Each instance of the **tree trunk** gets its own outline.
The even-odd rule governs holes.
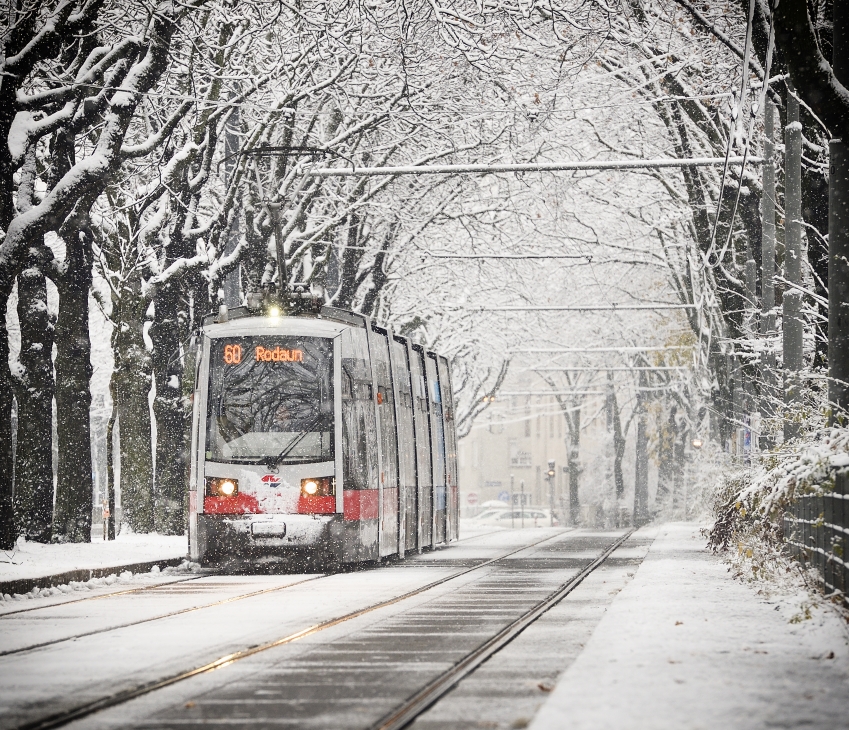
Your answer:
[[[569,510],[570,524],[577,525],[580,521],[579,484],[579,480],[581,471],[579,459],[581,424],[581,409],[577,408],[571,413],[566,416],[572,421],[570,431],[570,440],[568,456],[569,490]]]
[[[57,352],[56,363],[56,398],[58,454],[58,474],[53,536],[55,540],[63,542],[89,542],[91,538],[92,503],[93,495],[90,412],[91,401],[90,382],[92,372],[89,327],[89,294],[92,278],[92,240],[89,230],[74,227],[69,235],[62,236],[67,241],[66,270],[59,284],[60,298],[56,337]]]
[[[799,121],[799,101],[791,94],[793,85],[788,85],[787,106],[787,124],[785,137],[785,279],[796,286],[801,286],[801,250],[802,244],[801,187],[802,130]],[[782,298],[783,350],[785,417],[784,422],[784,439],[789,440],[798,436],[800,428],[798,404],[801,396],[798,372],[803,368],[803,351],[804,323],[801,311],[802,298],[799,290],[787,289]]]
[[[361,261],[365,253],[359,248],[362,244],[362,222],[359,216],[355,213],[350,216],[347,231],[346,242],[347,246],[343,251],[341,257],[341,264],[338,269],[339,285],[333,304],[343,309],[351,309],[359,284],[358,274]]]
[[[648,495],[648,430],[646,400],[644,392],[640,391],[637,395],[637,421],[635,467],[634,521],[634,526],[641,526],[649,522]]]
[[[32,541],[45,543],[51,540],[54,489],[52,453],[52,414],[54,390],[52,353],[54,328],[47,306],[46,280],[40,268],[37,249],[32,248],[25,267],[18,276],[18,313],[21,335],[20,371],[16,385],[16,398],[18,407],[14,503],[17,532]]]
[[[13,500],[13,480],[14,468],[12,418],[13,394],[11,372],[9,366],[9,345],[8,332],[5,325],[5,316],[9,298],[3,296],[0,309],[3,319],[0,328],[0,549],[11,550],[14,546],[17,536],[15,526]]]
[[[112,400],[112,408],[107,425],[106,442],[107,473],[106,500],[109,511],[106,527],[107,531],[106,540],[112,540],[116,539],[116,511],[115,488],[114,459],[114,430],[118,415],[116,384],[116,379],[114,373],[110,381],[110,393]]]
[[[161,289],[155,301],[155,318],[150,332],[154,347],[152,360],[156,389],[153,407],[157,426],[155,488],[155,524],[157,532],[170,535],[182,534],[184,529],[183,503],[187,458],[186,431],[186,411],[182,395],[182,386],[184,362],[181,344],[183,332],[180,322],[186,320],[181,293],[176,286],[170,285]]]
[[[614,461],[613,465],[614,477],[614,481],[617,500],[621,500],[624,495],[624,479],[622,467],[622,462],[624,457],[625,451],[626,440],[622,430],[621,421],[618,405],[618,401],[614,392],[612,396],[612,422],[614,453]]]
[[[849,414],[849,139],[831,139],[830,146],[829,206],[828,298],[829,304],[828,354],[829,366],[829,400],[831,407],[831,420],[846,422]],[[832,63],[835,76],[843,86],[849,85],[849,2],[845,0],[835,0],[833,6],[833,48]]]
[[[672,505],[672,513],[675,519],[686,519],[686,500],[684,480],[685,452],[685,443],[687,434],[686,423],[682,420],[680,424],[676,418],[675,425],[675,437],[673,445],[673,460],[672,464],[673,480]]]
[[[148,399],[152,380],[151,358],[143,339],[144,313],[148,304],[124,290],[120,316],[116,318],[117,325],[113,335],[113,351],[115,355],[115,367],[113,378],[118,414],[121,501],[124,521],[137,533],[148,533],[154,531],[153,469],[151,419]]]
[[[676,429],[675,420],[676,406],[672,406],[669,416],[666,422],[658,427],[658,483],[656,499],[656,505],[659,512],[665,510],[669,507],[674,487],[674,446]]]

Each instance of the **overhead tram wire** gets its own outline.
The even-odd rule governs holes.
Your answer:
[[[520,353],[534,353],[557,354],[580,353],[631,353],[638,354],[644,352],[656,352],[678,350],[693,349],[693,346],[687,345],[673,345],[671,346],[647,346],[643,347],[637,346],[605,347],[537,348],[517,348],[509,350],[509,354]]]
[[[552,390],[548,391],[499,391],[495,397],[496,399],[502,396],[506,397],[517,396],[573,396],[596,395],[606,395],[608,391],[594,390],[575,390],[561,391]]]
[[[609,312],[622,311],[643,311],[696,309],[698,305],[690,304],[655,303],[651,304],[625,304],[619,305],[615,304],[597,305],[539,305],[517,306],[469,307],[453,304],[453,308],[476,312],[532,312],[561,311],[570,312],[603,311]]]
[[[536,367],[526,368],[522,371],[541,372],[602,372],[619,371],[623,372],[640,371],[669,371],[692,370],[691,366],[636,366],[632,367],[622,366],[611,367],[599,366],[553,367]]]
[[[741,164],[747,159],[743,157],[731,157],[725,158],[706,157],[702,158],[662,158],[650,160],[619,160],[573,161],[526,163],[483,163],[428,165],[403,165],[399,166],[315,168],[304,172],[305,176],[322,177],[388,176],[415,174],[451,174],[474,173],[490,174],[516,172],[542,172],[657,169],[688,167],[707,167],[728,164]],[[763,158],[750,157],[747,161],[752,164],[759,164],[763,162]]]
[[[486,108],[464,114],[462,118],[477,119],[483,115],[502,114],[526,115],[530,110],[548,116],[572,114],[578,111],[636,106],[670,102],[707,99],[718,99],[730,96],[730,91],[711,94],[679,95],[658,97],[653,99],[631,100],[618,104],[593,105],[563,109],[554,109],[541,111],[518,108],[512,109]],[[209,109],[246,106],[254,100],[216,100],[200,98],[196,95],[182,94],[160,91],[145,91],[82,81],[66,84],[64,88],[82,88],[92,90],[119,93],[130,93],[148,98],[168,99],[178,101],[190,101],[205,109]],[[300,112],[315,116],[330,116],[336,112],[322,110],[305,112],[294,107],[281,107],[275,111],[294,115]],[[384,112],[390,116],[401,116],[410,111],[394,109]],[[55,79],[33,75],[32,80],[53,84]],[[281,88],[274,86],[264,86],[265,93],[279,92]]]

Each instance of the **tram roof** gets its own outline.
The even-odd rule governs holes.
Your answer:
[[[204,317],[204,332],[211,337],[230,336],[239,334],[248,335],[255,333],[284,330],[285,334],[324,336],[333,336],[341,332],[345,326],[365,328],[368,319],[365,315],[329,306],[322,306],[319,312],[302,312],[294,315],[274,317],[243,306],[227,309],[227,321],[221,321],[219,315],[211,314]],[[413,348],[429,356],[444,358],[440,354],[429,350],[416,343],[410,342]],[[393,336],[404,342],[408,339],[393,332]],[[383,326],[372,323],[377,328],[384,330]]]

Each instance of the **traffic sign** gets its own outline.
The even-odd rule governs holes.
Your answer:
[[[510,499],[510,495],[509,492],[505,491],[501,491],[498,495],[498,500],[509,503]]]
[[[470,506],[474,506],[478,504],[479,497],[476,492],[470,492],[467,496],[467,502]]]

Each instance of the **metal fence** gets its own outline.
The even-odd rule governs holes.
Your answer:
[[[784,535],[791,554],[801,562],[815,569],[818,573],[827,593],[840,593],[846,603],[849,586],[849,557],[846,552],[849,547],[849,468],[834,472],[835,489],[830,493],[803,495],[784,516]]]

